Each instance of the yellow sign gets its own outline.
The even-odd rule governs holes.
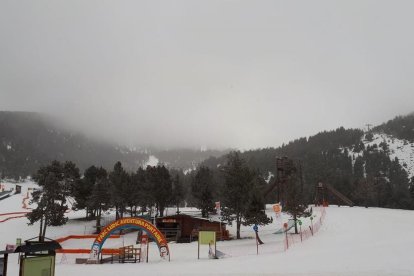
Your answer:
[[[199,231],[199,244],[204,244],[208,245],[211,244],[215,244],[216,240],[216,232],[212,231]]]

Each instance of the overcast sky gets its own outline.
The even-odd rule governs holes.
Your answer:
[[[170,147],[238,147],[242,149],[275,146],[296,138],[339,127],[362,127],[367,123],[378,124],[399,115],[414,111],[414,15],[414,1],[345,0],[339,1],[260,1],[212,0],[164,1],[42,0],[30,1],[0,0],[0,110],[23,110],[49,113],[90,134],[124,143]]]

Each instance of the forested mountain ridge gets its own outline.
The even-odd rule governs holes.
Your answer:
[[[403,139],[412,142],[414,142],[414,112],[409,115],[405,116],[398,116],[395,118],[389,121],[374,128],[375,133],[376,132],[382,132],[392,136],[396,138]]]
[[[16,178],[30,175],[39,168],[39,166],[44,165],[52,160],[58,160],[62,161],[69,160],[75,162],[80,168],[84,169],[92,165],[100,165],[109,168],[117,161],[122,161],[129,168],[140,165],[149,157],[144,153],[133,152],[125,148],[121,148],[105,143],[96,141],[78,133],[73,133],[56,127],[48,118],[41,114],[28,112],[0,112],[0,174],[4,177],[12,177]]]
[[[342,127],[332,131],[324,131],[310,137],[297,139],[277,148],[270,148],[246,151],[240,154],[246,160],[249,166],[258,170],[269,183],[275,181],[271,178],[276,172],[276,158],[286,156],[297,161],[302,167],[305,194],[308,202],[312,202],[315,192],[315,186],[320,181],[328,183],[347,196],[357,204],[364,205],[397,208],[414,208],[414,143],[410,142],[413,131],[414,115],[400,116],[367,132],[359,129],[346,129]],[[215,170],[225,163],[226,156],[218,158],[209,158],[202,164]],[[271,196],[266,200],[270,202],[276,198]]]
[[[87,137],[80,133],[74,133],[65,129],[48,117],[40,113],[24,112],[12,112],[0,111],[0,177],[12,178],[27,177],[36,171],[41,165],[45,165],[53,160],[64,161],[74,161],[82,171],[92,165],[100,166],[109,169],[119,160],[127,171],[135,171],[141,166],[149,164],[153,161],[175,168],[186,169],[192,169],[209,156],[220,156],[229,151],[181,149],[174,150],[138,149],[103,142]]]

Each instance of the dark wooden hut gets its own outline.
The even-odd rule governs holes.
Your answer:
[[[175,240],[178,242],[190,242],[194,240],[197,240],[199,231],[215,231],[216,233],[217,240],[225,240],[229,239],[229,233],[226,229],[226,223],[209,219],[194,217],[189,215],[183,214],[177,214],[179,215],[174,215],[162,217],[156,219],[156,226],[168,239]]]

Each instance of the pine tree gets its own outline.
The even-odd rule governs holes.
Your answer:
[[[37,182],[41,189],[33,193],[32,202],[37,203],[37,207],[30,213],[27,215],[30,226],[37,221],[40,221],[39,239],[43,240],[46,234],[47,226],[59,226],[65,224],[67,221],[65,214],[68,208],[67,203],[67,198],[71,193],[72,189],[79,180],[79,171],[73,162],[67,162],[63,164],[57,161],[53,161],[50,165],[40,168],[34,176],[34,180]]]
[[[199,167],[193,180],[191,186],[191,192],[193,197],[195,201],[195,206],[202,211],[202,217],[206,218],[208,217],[208,213],[213,211],[214,209],[213,191],[214,187],[214,180],[212,171],[207,167]]]
[[[251,197],[251,192],[254,185],[254,173],[247,166],[244,160],[240,156],[239,152],[232,152],[228,154],[228,160],[226,165],[223,170],[225,182],[221,192],[223,210],[222,208],[222,218],[230,223],[234,220],[236,221],[237,233],[237,239],[240,239],[240,229],[243,219],[249,208],[249,204],[248,203]]]
[[[117,162],[114,166],[113,171],[109,175],[109,179],[111,191],[111,200],[116,209],[116,219],[123,218],[124,213],[126,209],[127,202],[125,200],[126,198],[128,182],[130,181],[129,176],[122,166],[121,162]]]
[[[75,184],[72,194],[75,200],[74,209],[86,209],[86,218],[90,215],[94,215],[93,209],[91,209],[89,205],[90,201],[89,200],[92,194],[96,181],[98,170],[95,166],[91,166],[85,170],[83,179]]]
[[[272,222],[274,220],[268,217],[265,212],[265,206],[263,194],[263,189],[260,188],[260,182],[265,181],[258,175],[257,181],[251,192],[250,199],[248,203],[248,207],[243,217],[243,225],[266,225]]]
[[[93,189],[92,193],[89,199],[89,207],[94,210],[95,214],[96,224],[96,231],[98,234],[101,230],[101,224],[102,212],[106,211],[111,207],[111,203],[110,184],[108,178],[102,173],[96,180]]]
[[[284,211],[291,215],[294,221],[295,225],[295,234],[298,234],[297,224],[297,220],[301,217],[306,217],[311,215],[308,210],[308,206],[305,202],[302,187],[302,182],[300,174],[301,173],[296,171],[290,175],[286,187],[286,197],[283,208],[284,208]]]
[[[154,200],[160,216],[164,216],[164,211],[165,209],[171,201],[172,195],[172,181],[168,170],[163,166],[157,166],[155,167],[147,166],[146,173],[146,180],[150,186],[152,197]]]
[[[142,215],[147,211],[147,208],[151,208],[155,203],[155,198],[153,197],[150,183],[147,180],[147,171],[140,167],[132,177],[132,181],[134,182],[137,187],[137,191],[136,195],[138,203],[138,205],[141,207],[141,211]]]
[[[174,173],[173,182],[173,186],[172,203],[176,205],[177,209],[176,213],[178,214],[180,213],[179,209],[180,203],[184,200],[185,196],[182,180],[180,177],[178,172],[176,172]]]
[[[374,204],[375,198],[375,194],[374,179],[371,177],[366,177],[368,178],[364,178],[357,180],[355,188],[352,194],[352,198],[355,200],[358,205],[367,207],[369,206],[373,206]]]

